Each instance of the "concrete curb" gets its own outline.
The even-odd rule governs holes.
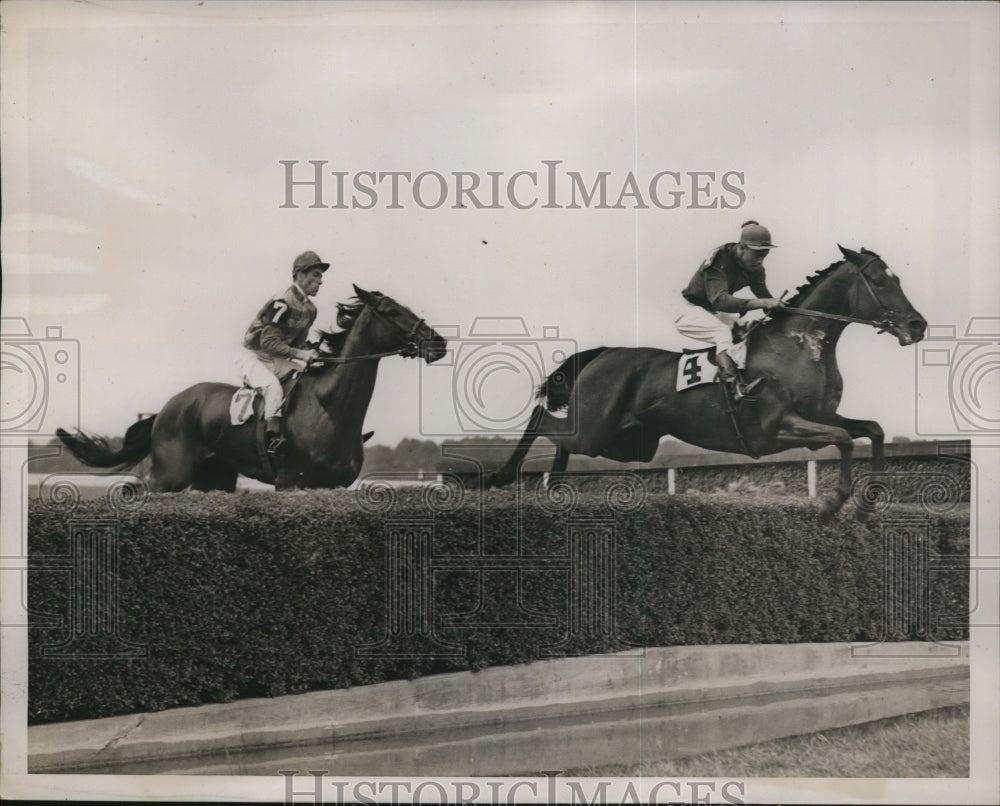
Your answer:
[[[848,644],[734,645],[664,648],[602,656],[563,659],[392,682],[357,688],[33,727],[28,732],[30,773],[92,773],[275,774],[282,769],[324,769],[335,775],[507,775],[681,756],[852,724],[969,701],[968,643],[945,645],[911,642],[862,648]]]

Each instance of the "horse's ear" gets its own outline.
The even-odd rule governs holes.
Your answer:
[[[356,295],[362,301],[367,303],[370,299],[371,295],[363,289],[359,288],[356,284],[352,284]]]
[[[861,256],[858,253],[853,251],[838,244],[838,247],[842,253],[845,258],[853,263],[857,263],[857,259]]]

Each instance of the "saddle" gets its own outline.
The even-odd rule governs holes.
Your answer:
[[[750,449],[745,439],[739,416],[739,401],[734,401],[731,392],[719,376],[715,345],[697,350],[684,349],[679,361],[676,388],[678,392],[697,386],[715,382],[719,379],[726,409],[738,440],[745,453],[756,459],[760,456]]]
[[[236,391],[231,399],[230,408],[231,425],[236,426],[244,424],[252,419],[262,421],[263,419],[264,403],[263,396],[258,389],[243,385]],[[284,400],[283,408],[287,414],[290,410],[290,403],[301,372],[293,372],[281,380]]]
[[[263,465],[271,469],[273,476],[276,467],[267,452],[266,427],[263,396],[257,389],[244,385],[236,390],[231,400],[230,408],[231,424],[235,426],[243,425],[251,420],[255,420],[258,452]],[[284,400],[283,409],[286,415],[291,414],[293,397],[297,390],[298,380],[302,373],[297,370],[281,380]],[[362,434],[362,442],[366,443],[373,437],[374,431],[369,431]]]

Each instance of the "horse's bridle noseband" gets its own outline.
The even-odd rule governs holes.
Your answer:
[[[839,314],[835,314],[788,306],[784,306],[774,310],[783,312],[852,323],[865,324],[876,328],[879,333],[886,332],[891,326],[891,320],[887,318],[879,320],[866,319]],[[849,260],[848,261],[860,277],[872,298],[884,314],[899,313],[884,304],[878,296],[864,272],[866,268],[881,259],[876,255],[871,255],[869,260],[860,267]]]
[[[884,304],[876,292],[870,281],[863,271],[869,266],[881,259],[876,256],[872,256],[864,265],[855,267],[857,273],[860,277],[865,287],[880,310],[885,314],[899,313]],[[876,321],[867,321],[867,323],[877,328],[879,333],[885,332],[891,325],[891,321],[887,319]]]
[[[405,336],[405,345],[395,350],[380,353],[345,357],[338,356],[316,357],[311,361],[324,364],[342,364],[368,360],[374,360],[397,355],[405,357],[415,357],[419,355],[419,346],[416,340],[416,334],[425,322],[424,318],[418,318],[412,327],[404,333],[403,328],[378,308],[387,297],[381,296],[375,304],[366,306],[375,314]]]
[[[416,335],[419,330],[425,323],[425,319],[421,318],[416,319],[414,325],[407,332],[403,333],[403,328],[394,320],[389,317],[383,312],[378,309],[387,297],[381,296],[375,305],[371,307],[372,312],[379,316],[382,320],[387,322],[403,335],[406,343],[404,347],[394,352],[405,357],[416,357],[419,353],[419,347],[416,341]]]

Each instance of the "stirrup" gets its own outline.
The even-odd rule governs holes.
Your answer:
[[[729,381],[730,386],[734,400],[738,402],[744,399],[752,400],[754,397],[753,393],[757,390],[764,381],[764,378],[759,377],[747,383],[742,382],[738,377]]]
[[[275,436],[271,437],[267,447],[267,451],[268,455],[275,457],[279,456],[283,451],[285,444],[285,439],[281,436]]]

